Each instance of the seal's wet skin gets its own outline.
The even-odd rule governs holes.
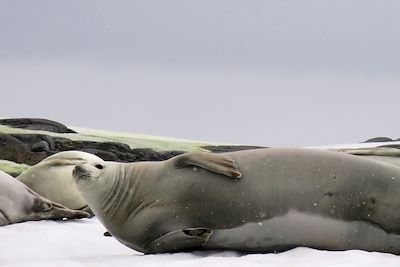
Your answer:
[[[50,219],[55,220],[60,220],[65,218],[70,219],[77,219],[89,217],[88,213],[82,211],[72,210],[65,207],[57,203],[51,201],[39,195],[11,176],[1,171],[0,172],[0,226],[26,221]]]
[[[109,162],[94,162],[78,165],[74,173],[77,187],[88,204],[113,237],[129,247],[147,253],[171,252],[204,249],[231,249],[244,251],[265,252],[280,251],[299,246],[333,250],[359,249],[400,254],[400,167],[344,153],[309,149],[286,149],[270,148],[217,154],[201,153],[184,154],[162,162],[117,163]]]

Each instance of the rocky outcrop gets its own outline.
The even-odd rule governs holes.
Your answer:
[[[108,161],[126,162],[147,161],[155,161],[164,160],[185,152],[183,151],[163,151],[159,152],[152,149],[142,148],[131,149],[128,145],[120,143],[112,142],[77,141],[64,138],[38,134],[0,134],[0,159],[31,165],[33,165],[45,158],[51,155],[62,151],[77,150],[94,154]]]
[[[18,135],[0,134],[0,159],[5,160],[12,161],[16,163],[32,165],[35,164],[51,154],[50,151],[50,146],[55,147],[52,139],[45,135]],[[46,152],[41,148],[39,152],[36,148],[40,146],[44,147],[47,146],[48,150]]]
[[[149,161],[159,161],[168,159],[175,156],[187,152],[182,150],[173,150],[161,151],[146,147],[140,148],[131,148],[128,144],[111,141],[107,142],[101,142],[97,140],[91,141],[87,141],[87,135],[85,140],[79,140],[72,130],[57,122],[44,119],[5,119],[0,121],[0,124],[15,128],[21,128],[30,130],[23,134],[17,132],[13,133],[9,131],[0,133],[0,159],[18,164],[34,165],[49,156],[62,151],[77,150],[94,154],[107,161],[126,162]],[[197,146],[195,150],[205,150],[217,153],[260,148],[259,146],[222,145],[222,146],[207,145],[202,147]],[[34,130],[48,131],[48,134],[39,133],[35,133]],[[56,133],[70,133],[65,135],[53,135],[54,131]],[[19,168],[14,172],[18,172]]]
[[[152,149],[146,148],[136,148],[132,149],[127,145],[122,143],[112,142],[102,142],[80,141],[72,141],[67,139],[61,138],[55,138],[55,150],[58,152],[72,150],[77,150],[86,152],[94,154],[107,161],[126,162],[149,161],[158,161],[165,160],[180,154],[184,153],[184,151],[156,151]]]
[[[264,148],[266,147],[257,146],[253,146],[235,145],[221,145],[219,146],[203,146],[202,148],[209,150],[211,152],[217,153],[228,152],[239,151],[244,150],[257,149]]]
[[[157,151],[147,148],[139,148],[131,149],[128,145],[120,143],[112,142],[75,141],[64,138],[47,136],[48,135],[8,134],[0,134],[0,159],[11,161],[21,164],[33,165],[51,155],[62,151],[77,150],[94,154],[107,161],[125,162],[148,161],[156,161],[165,160],[180,154],[184,153],[184,151]],[[204,148],[216,153],[259,148],[262,147],[244,146],[208,146]]]
[[[3,125],[9,126],[15,128],[19,128],[32,130],[36,130],[52,132],[57,133],[76,133],[76,132],[68,128],[64,125],[60,123],[53,121],[45,119],[35,118],[13,118],[11,119],[0,119],[0,124]]]
[[[5,160],[12,161],[16,163],[23,164],[33,165],[53,154],[64,151],[77,150],[94,154],[107,161],[126,162],[149,161],[156,161],[165,160],[185,152],[173,150],[169,151],[157,151],[147,148],[136,148],[132,149],[126,144],[114,142],[104,142],[82,141],[70,140],[70,139],[39,134],[0,134],[0,159]],[[205,146],[203,148],[216,153],[251,149],[262,148],[257,146]]]
[[[387,142],[398,141],[399,139],[398,140],[394,140],[388,137],[374,137],[376,138],[372,138],[367,140],[361,143],[379,142]]]

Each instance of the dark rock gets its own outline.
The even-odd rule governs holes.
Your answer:
[[[18,128],[33,130],[38,130],[51,132],[58,133],[76,133],[76,132],[70,129],[69,129],[64,125],[57,122],[45,119],[31,118],[14,118],[12,119],[0,119],[0,124],[2,125],[6,125],[11,127]]]
[[[138,148],[132,149],[127,145],[122,143],[112,142],[75,141],[70,139],[39,134],[0,134],[0,159],[14,161],[12,162],[34,165],[50,155],[63,151],[76,150],[82,151],[94,154],[107,161],[126,162],[149,161],[159,161],[168,159],[180,154],[184,153],[184,151],[158,151],[148,148]],[[204,148],[214,152],[225,152],[261,148],[254,146],[208,146]]]
[[[361,143],[379,142],[390,142],[394,141],[393,139],[386,137],[374,137],[376,138],[372,138],[367,140]]]
[[[78,150],[94,154],[107,161],[125,162],[148,161],[155,161],[164,160],[172,157],[176,155],[184,153],[183,151],[176,151],[158,152],[152,149],[146,148],[142,148],[132,149],[127,145],[122,143],[112,142],[103,142],[81,141],[73,141],[68,139],[55,137],[56,149],[57,152],[63,151],[74,150]]]
[[[92,148],[85,148],[81,149],[78,149],[81,151],[93,154],[101,158],[106,161],[123,162],[131,162],[127,160],[126,159],[122,160],[114,153],[106,151],[94,149]],[[75,150],[74,148],[73,150]]]
[[[203,146],[202,148],[209,150],[211,152],[218,153],[229,152],[245,150],[258,149],[262,148],[266,148],[267,147],[255,146],[231,145],[222,145],[220,146]]]
[[[55,154],[50,151],[32,151],[32,148],[37,149],[38,147],[38,143],[42,144],[44,147],[43,142],[48,142],[48,136],[42,135],[16,135],[0,134],[0,159],[12,161],[18,163],[22,163],[32,165],[37,163],[48,156]],[[52,146],[46,145],[50,148]]]
[[[166,160],[173,157],[186,152],[182,151],[173,151],[175,150],[157,152],[151,149],[145,148],[139,148],[137,149],[133,149],[135,155],[140,155],[140,157],[138,157],[136,161],[153,161]]]
[[[19,176],[19,175],[22,173],[18,171],[16,172],[10,172],[4,171],[13,177],[15,178]]]
[[[31,151],[34,152],[41,152],[50,151],[49,143],[45,141],[41,140],[43,141],[40,141],[32,145]]]
[[[64,151],[77,150],[94,154],[107,161],[125,162],[148,161],[156,161],[165,160],[185,152],[182,151],[165,151],[159,152],[152,149],[146,148],[131,149],[128,145],[114,142],[105,142],[75,141],[65,138],[57,137],[53,137],[45,135],[27,134],[0,134],[0,159],[13,161],[13,162],[33,165],[53,154]]]

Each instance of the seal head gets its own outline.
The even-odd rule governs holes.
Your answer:
[[[39,195],[30,189],[25,185],[9,175],[1,171],[0,172],[0,226],[10,224],[26,221],[50,219],[55,220],[60,220],[65,218],[70,219],[75,219],[89,217],[88,213],[81,211],[69,209],[57,203],[51,201]]]
[[[51,200],[61,204],[71,209],[80,210],[88,210],[87,203],[81,196],[77,190],[73,180],[72,173],[75,166],[79,164],[88,163],[92,164],[94,162],[101,164],[104,160],[94,155],[89,153],[78,151],[65,151],[53,155],[43,160],[37,164],[31,167],[17,177],[17,179],[39,194]]]
[[[78,180],[94,179],[99,177],[101,172],[101,170],[105,167],[101,164],[95,164],[94,166],[89,164],[78,164],[73,170],[73,175],[74,179],[80,181]]]

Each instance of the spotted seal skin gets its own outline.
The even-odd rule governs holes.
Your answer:
[[[203,153],[192,153],[184,154],[162,162],[117,163],[105,162],[77,165],[74,170],[74,179],[78,189],[93,211],[112,236],[130,248],[146,253],[158,253],[210,249],[230,249],[252,252],[271,252],[282,251],[300,246],[332,250],[358,249],[400,254],[400,167],[344,153],[309,149],[292,149],[270,148],[217,154]]]
[[[37,164],[29,168],[18,176],[17,179],[39,194],[53,201],[61,204],[71,209],[78,210],[82,210],[90,212],[87,205],[86,201],[82,198],[77,190],[73,181],[72,172],[75,166],[82,163],[102,162],[102,159],[92,154],[79,151],[66,151],[58,153],[46,158]]]
[[[11,176],[0,170],[0,226],[27,221],[43,220],[48,219],[54,220],[69,219],[76,219],[90,217],[87,212],[71,210],[57,203],[51,201],[39,195]]]

